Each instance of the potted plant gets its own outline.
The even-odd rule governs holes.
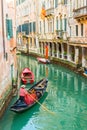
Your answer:
[[[67,53],[68,52],[64,51],[64,58],[67,58]]]

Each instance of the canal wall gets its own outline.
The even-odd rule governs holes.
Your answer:
[[[11,99],[12,95],[12,91],[11,89],[7,95],[5,95],[5,98],[1,97],[0,106],[0,119],[2,117]],[[4,94],[5,94],[5,93],[4,92]]]
[[[50,60],[52,64],[57,64],[61,66],[65,67],[78,74],[84,77],[85,78],[87,78],[87,76],[84,72],[84,68],[80,67],[79,67],[78,63],[77,65],[68,61],[61,59],[59,59],[55,57],[49,57]],[[37,58],[37,57],[41,56],[39,57],[43,57],[44,56],[36,53],[34,53],[30,52],[29,55]],[[27,53],[22,52],[22,54],[26,54]],[[27,55],[28,55],[29,54],[27,54]]]
[[[16,93],[17,87],[18,86],[11,86],[9,83],[3,90],[3,91],[0,95],[0,117],[1,119],[3,115],[9,104],[11,100],[13,95]]]

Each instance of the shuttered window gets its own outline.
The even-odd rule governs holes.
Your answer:
[[[68,19],[64,18],[64,31],[67,31],[67,20]]]
[[[6,35],[8,39],[8,37],[11,38],[13,37],[13,33],[12,20],[10,19],[6,19]]]
[[[25,32],[26,35],[30,34],[32,32],[36,32],[36,22],[31,22],[33,23],[25,23],[21,25],[18,26],[17,29],[18,32]]]
[[[26,31],[26,35],[30,34],[29,33],[29,23],[26,23],[25,25]]]
[[[30,24],[26,23],[22,25],[22,32],[25,32],[26,35],[30,34],[29,33],[29,25]]]
[[[18,30],[18,32],[21,32],[22,30],[22,25],[19,25]]]
[[[32,23],[29,23],[29,31],[31,34],[32,30]]]

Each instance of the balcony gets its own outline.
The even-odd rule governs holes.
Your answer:
[[[39,34],[39,40],[45,40],[43,41],[47,40],[45,41],[51,41],[53,38],[53,33],[47,33],[43,34]]]
[[[53,7],[46,10],[46,17],[53,16],[54,12],[54,8]]]
[[[81,20],[87,19],[87,6],[83,6],[85,7],[78,8],[73,10],[74,14],[74,18],[78,20],[83,19]]]
[[[87,44],[87,38],[85,37],[68,37],[68,41],[71,43],[74,43],[79,44],[77,43],[82,44]]]

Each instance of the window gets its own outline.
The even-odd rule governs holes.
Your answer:
[[[21,27],[22,30],[20,31],[24,32],[24,24],[22,24],[22,29]]]
[[[8,55],[7,51],[5,55],[6,57],[6,62],[8,59]]]
[[[44,27],[44,34],[45,32],[45,20],[43,21]]]
[[[36,46],[36,38],[31,39],[34,41],[34,49]]]
[[[68,19],[64,18],[64,31],[67,31],[67,20]]]
[[[71,25],[70,27],[70,37],[71,35]]]
[[[33,32],[36,32],[36,24],[37,23],[33,22]]]
[[[77,9],[79,5],[79,1],[77,0],[76,1],[76,9]]]
[[[21,4],[21,0],[19,0],[19,4]]]
[[[41,32],[41,20],[40,22],[40,34]]]
[[[6,35],[8,39],[8,37],[11,38],[13,37],[13,33],[12,20],[10,19],[6,19]]]
[[[25,23],[25,30],[27,36],[29,33],[29,24],[27,23]]]
[[[69,12],[69,17],[72,17],[73,13],[72,9],[73,11],[73,2],[70,0]]]
[[[52,33],[52,28],[53,28],[52,24],[52,20],[49,20],[48,23],[48,32],[51,33]]]
[[[83,24],[81,24],[81,36],[83,36]]]
[[[30,48],[32,45],[32,38],[30,38]]]
[[[58,18],[56,18],[56,30],[58,30]]]
[[[62,30],[62,19],[60,19],[60,30]]]
[[[22,3],[26,0],[19,0],[20,2],[21,3]]]
[[[64,4],[67,4],[67,0],[64,0]]]
[[[55,0],[55,9],[58,5],[58,0]]]
[[[22,28],[22,25],[20,25],[17,27],[17,31],[20,32],[21,32]]]
[[[76,25],[76,36],[78,36],[78,25]]]
[[[32,23],[29,23],[29,31],[31,34],[32,30]]]
[[[22,23],[22,32],[25,32],[27,36],[29,33],[29,24],[28,23],[24,23],[23,25]]]

